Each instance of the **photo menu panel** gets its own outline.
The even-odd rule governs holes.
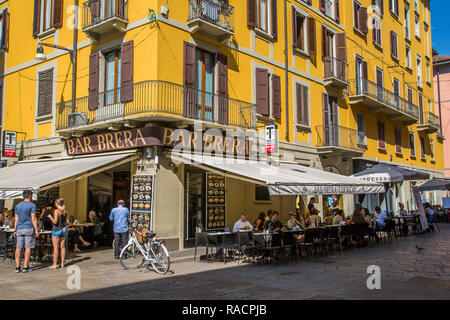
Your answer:
[[[207,230],[219,230],[225,228],[225,189],[225,177],[220,175],[207,173],[207,178],[206,184],[207,196]]]
[[[133,175],[132,184],[131,205],[131,209],[132,228],[145,228],[151,230],[152,224],[153,197],[154,179],[154,175]]]

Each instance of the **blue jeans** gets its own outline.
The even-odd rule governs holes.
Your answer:
[[[114,255],[115,257],[119,257],[122,249],[127,243],[128,241],[128,232],[123,232],[125,233],[114,233],[115,242],[114,251]]]

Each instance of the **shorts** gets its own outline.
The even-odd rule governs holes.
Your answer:
[[[34,229],[18,229],[16,233],[17,238],[16,243],[16,248],[22,249],[24,248],[28,249],[32,249],[35,248],[36,239],[34,238],[35,233]]]
[[[52,237],[59,237],[57,238],[65,237],[66,233],[66,228],[63,228],[63,229],[56,231],[52,231]]]

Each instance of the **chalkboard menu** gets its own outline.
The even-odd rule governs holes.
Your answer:
[[[131,210],[132,228],[138,228],[142,227],[151,230],[152,228],[153,197],[154,179],[154,175],[134,175],[132,180],[131,203]]]
[[[225,177],[220,175],[208,173],[206,181],[207,199],[207,230],[216,230],[225,228],[225,202]]]
[[[55,202],[55,200],[59,198],[59,187],[55,187],[46,191],[39,192],[37,197],[36,206],[38,211],[41,212],[43,208],[45,208],[49,202]]]

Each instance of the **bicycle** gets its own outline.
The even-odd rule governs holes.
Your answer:
[[[122,250],[120,254],[120,263],[125,270],[136,269],[142,267],[147,268],[150,264],[157,273],[164,275],[169,271],[170,265],[170,260],[169,253],[163,242],[155,239],[156,234],[145,229],[143,233],[139,230],[131,231],[131,235],[128,242]]]

